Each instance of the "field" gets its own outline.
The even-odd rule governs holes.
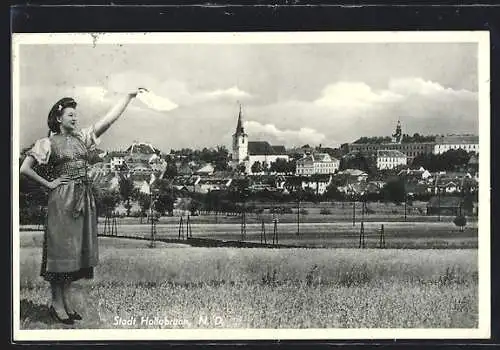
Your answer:
[[[80,281],[75,284],[75,301],[84,318],[76,325],[63,327],[90,328],[198,328],[213,327],[236,328],[329,328],[375,327],[420,328],[432,327],[469,328],[477,327],[478,305],[477,249],[420,250],[390,249],[307,249],[299,248],[281,249],[195,248],[182,244],[160,243],[154,248],[149,248],[146,241],[100,237],[100,262],[94,281]],[[47,306],[50,296],[48,285],[38,276],[41,256],[41,232],[20,232],[21,329],[39,329],[62,327],[52,323],[47,316]],[[136,324],[114,325],[115,321],[132,322]],[[208,323],[201,322],[205,315]],[[146,317],[153,323],[147,325]]]
[[[384,225],[385,248],[417,249],[434,248],[460,249],[465,248],[477,248],[478,228],[475,222],[469,224],[463,232],[450,221],[433,222],[375,221],[364,222],[365,243],[368,248],[380,247],[381,226]],[[326,222],[300,222],[299,227],[296,222],[280,220],[276,227],[278,244],[304,247],[325,248],[355,248],[359,246],[359,240],[361,225],[357,220],[355,225],[348,221]],[[265,237],[262,228],[262,222],[258,222],[255,217],[248,217],[243,238],[240,217],[221,217],[216,224],[213,217],[199,216],[190,218],[192,238],[214,239],[228,241],[264,242],[273,244],[274,225],[271,218],[264,223]],[[150,237],[150,226],[146,224],[138,224],[139,218],[120,218],[117,222],[117,232],[119,236]],[[156,225],[157,239],[174,239],[179,238],[179,217],[161,218],[160,223]],[[104,233],[104,228],[101,224],[99,233]],[[184,224],[184,235],[188,229]],[[186,223],[186,216],[182,221]]]

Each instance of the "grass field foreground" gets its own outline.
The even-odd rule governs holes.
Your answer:
[[[154,248],[147,248],[147,242],[100,237],[100,261],[94,281],[80,281],[75,284],[75,300],[85,319],[72,327],[81,328],[196,328],[213,327],[236,328],[407,327],[477,327],[478,302],[477,295],[477,250],[455,250],[303,249],[275,249],[199,248],[164,244]],[[21,327],[25,329],[61,327],[47,320],[46,308],[49,298],[48,284],[39,277],[41,249],[35,240],[23,239],[21,251]],[[141,324],[142,318],[155,319],[177,321],[177,324]],[[117,319],[124,322],[135,319],[136,325],[115,325]],[[208,323],[198,323],[203,314],[208,317]]]

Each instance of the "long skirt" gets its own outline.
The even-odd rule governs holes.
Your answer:
[[[98,262],[97,225],[97,218],[94,198],[90,185],[83,181],[73,180],[68,183],[58,187],[49,194],[46,230],[45,228],[41,270],[41,276],[48,281],[74,281],[82,278],[91,279],[94,275],[94,268]]]

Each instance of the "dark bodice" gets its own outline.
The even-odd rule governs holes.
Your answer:
[[[49,162],[53,168],[53,174],[57,177],[63,175],[69,176],[71,178],[87,177],[88,157],[88,150],[83,141],[77,135],[54,135],[50,137],[51,145],[51,153]]]

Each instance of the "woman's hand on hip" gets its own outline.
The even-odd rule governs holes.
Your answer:
[[[57,178],[52,181],[49,182],[48,186],[50,190],[54,190],[55,189],[61,185],[63,185],[67,184],[70,180],[69,178],[65,176],[60,176],[62,177]]]

